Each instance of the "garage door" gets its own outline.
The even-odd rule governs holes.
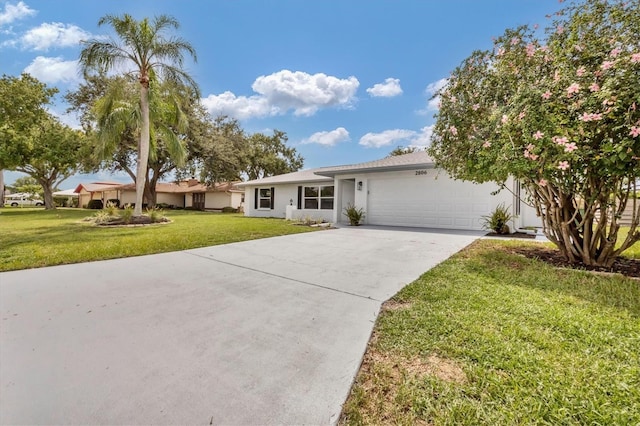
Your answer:
[[[455,181],[442,174],[437,177],[433,174],[428,176],[419,175],[407,177],[370,179],[368,183],[368,200],[367,223],[378,225],[404,226],[477,230],[482,229],[480,217],[490,214],[493,207],[491,192],[496,190],[496,186],[492,184],[475,185],[468,182]]]

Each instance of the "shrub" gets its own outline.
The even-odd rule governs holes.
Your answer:
[[[355,207],[353,204],[348,204],[344,211],[344,213],[348,218],[351,226],[358,226],[362,220],[365,216],[364,209]]]
[[[165,217],[162,210],[160,209],[147,209],[147,213],[152,223],[156,223],[159,222],[164,221]]]
[[[107,200],[107,205],[111,204],[110,203],[114,205],[118,208],[120,207],[120,200],[118,199],[111,199]]]
[[[482,217],[483,225],[482,225],[484,229],[491,230],[498,234],[510,234],[510,229],[508,223],[513,217],[507,208],[503,204],[499,204],[496,208],[491,215],[485,216]]]
[[[126,224],[130,223],[133,217],[134,213],[134,209],[132,206],[128,205],[122,210],[121,215],[121,217],[124,223]]]
[[[239,210],[230,206],[226,206],[228,207],[223,207],[221,211],[223,212],[221,213],[237,213],[238,211]]]
[[[93,217],[93,221],[97,224],[105,224],[110,222],[114,220],[114,219],[113,215],[109,214],[109,212],[105,210],[100,210],[95,213]]]
[[[93,199],[88,202],[87,207],[89,209],[98,209],[100,210],[104,208],[102,200],[97,199]]]
[[[117,216],[118,214],[118,205],[113,203],[111,200],[109,200],[103,210],[103,211],[107,212],[109,216]]]

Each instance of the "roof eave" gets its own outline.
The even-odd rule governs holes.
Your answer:
[[[334,177],[338,175],[360,173],[384,172],[389,171],[399,171],[421,169],[430,169],[435,168],[435,163],[419,163],[417,164],[413,164],[389,166],[376,166],[364,168],[354,168],[338,170],[331,170],[316,172],[319,175],[329,177]]]

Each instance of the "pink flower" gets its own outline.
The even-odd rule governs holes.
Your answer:
[[[457,101],[457,97],[455,96],[451,96],[450,101],[455,104]]]
[[[503,48],[499,48],[497,54],[499,56],[500,56],[504,55],[505,51],[505,49]]]
[[[598,84],[594,82],[589,87],[589,88],[591,92],[596,92],[600,90],[600,86]]]
[[[526,115],[525,111],[523,111],[519,113],[518,117],[520,120],[524,119]]]
[[[640,52],[636,53],[633,53],[631,56],[631,62],[634,63],[639,63],[640,61]]]
[[[567,89],[567,96],[570,97],[575,93],[578,93],[580,89],[580,88],[579,84],[575,83],[572,83]]]
[[[526,149],[530,151],[533,151],[535,149],[535,145],[531,144],[528,144]]]
[[[491,142],[489,141],[484,141],[483,145],[481,145],[485,148],[489,148],[491,146]]]
[[[559,34],[563,34],[564,30],[564,27],[561,25],[559,25],[556,30],[556,33]]]
[[[579,116],[579,120],[586,122],[593,121],[597,121],[602,119],[602,114],[600,113],[587,113],[585,112],[580,118]]]
[[[579,52],[582,52],[584,48],[580,44],[576,44],[575,46],[575,50]]]
[[[450,126],[449,130],[452,135],[456,136],[458,133],[458,131],[456,127],[452,125],[453,126]]]
[[[516,45],[520,42],[520,38],[518,37],[513,37],[511,40],[511,45]]]
[[[540,140],[544,135],[544,133],[543,133],[538,130],[533,134],[533,138],[536,140]]]
[[[586,72],[584,67],[579,67],[576,72],[576,74],[578,77],[582,77],[585,73]]]
[[[545,187],[547,184],[548,183],[546,179],[543,178],[539,180],[538,184],[543,187]]]
[[[613,61],[604,61],[601,66],[601,67],[603,70],[607,70],[613,67],[614,63]]]
[[[620,48],[615,48],[610,52],[610,56],[614,58],[618,56],[622,51]]]
[[[568,161],[560,161],[558,164],[557,168],[564,171],[565,169],[566,171],[569,167],[569,165]]]
[[[507,115],[503,115],[501,119],[501,123],[504,124],[505,124],[508,122],[508,118]]]
[[[535,45],[533,43],[529,43],[526,47],[526,53],[527,57],[531,57],[534,56],[536,49]]]
[[[546,100],[550,99],[551,95],[551,92],[549,91],[547,91],[542,94],[542,98]]]
[[[554,136],[552,139],[553,142],[560,145],[564,145],[568,143],[568,138],[566,137]]]
[[[533,27],[535,31],[536,30],[539,28],[539,24],[536,23],[536,25],[535,23]]]
[[[474,104],[472,107],[473,110],[476,111],[480,108],[480,105],[478,104]]]
[[[559,72],[556,70],[554,73],[554,80],[555,82],[559,81],[560,77]]]
[[[632,128],[631,126],[631,130],[629,134],[629,135],[633,137],[636,137],[640,136],[640,126],[633,126]]]
[[[577,145],[573,142],[565,144],[565,152],[572,152],[577,149]]]

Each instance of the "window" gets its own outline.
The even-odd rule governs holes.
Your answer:
[[[304,194],[304,204],[303,202],[304,209],[313,209],[332,210],[334,205],[334,185],[329,186],[324,186],[304,187],[303,196]]]
[[[270,209],[271,207],[271,193],[270,189],[264,188],[263,188],[259,190],[259,208],[264,209]]]

